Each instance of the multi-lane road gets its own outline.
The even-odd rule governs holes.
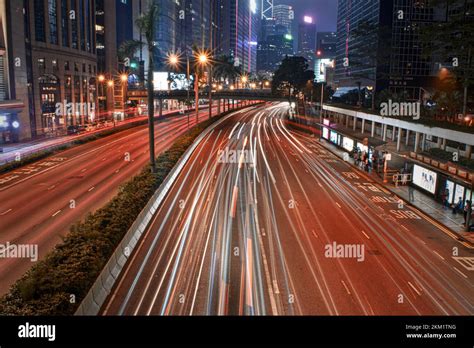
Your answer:
[[[289,108],[287,104],[268,104],[263,107],[253,107],[234,114],[218,125],[204,138],[187,163],[128,262],[102,310],[105,315],[410,315],[474,314],[474,276],[464,258],[473,257],[473,250],[460,242],[445,228],[420,212],[395,199],[391,194],[322,146],[317,138],[287,129],[284,120]]]
[[[0,176],[0,245],[37,245],[40,258],[53,248],[69,230],[70,226],[91,212],[101,207],[115,195],[120,185],[135,175],[142,169],[149,159],[147,126],[139,126],[68,150],[33,164]],[[175,116],[160,120],[156,125],[155,136],[157,154],[168,148],[178,136],[185,133],[188,125],[186,116]],[[14,282],[33,265],[31,258],[0,258],[0,294],[5,293]],[[208,109],[200,112],[200,122],[208,118]],[[194,115],[190,119],[190,127],[197,123]]]

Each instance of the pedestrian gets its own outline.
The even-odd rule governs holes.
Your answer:
[[[463,210],[463,206],[464,206],[463,202],[462,197],[459,197],[459,198],[458,202],[454,205],[453,206],[453,214],[461,213]]]
[[[443,207],[445,210],[448,206],[449,208],[449,189],[447,188],[446,187],[441,196],[442,200]]]
[[[472,205],[471,200],[467,200],[463,210],[464,221],[464,225],[467,226],[468,223],[467,218],[469,216],[471,216],[472,212]]]

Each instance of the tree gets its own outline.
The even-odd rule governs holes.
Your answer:
[[[303,90],[307,85],[308,81],[313,81],[315,77],[314,71],[309,70],[308,60],[303,57],[285,57],[282,63],[275,73],[273,78],[272,91],[275,94],[287,90],[289,98],[296,95]]]
[[[159,19],[159,15],[158,6],[153,2],[151,2],[148,9],[140,17],[136,19],[135,24],[139,30],[143,33],[146,41],[144,42],[140,40],[130,40],[123,43],[119,49],[119,56],[126,57],[132,57],[140,49],[144,46],[147,46],[149,58],[147,78],[148,108],[149,138],[150,156],[150,161],[152,173],[156,173],[156,165],[154,140],[154,93],[153,82],[154,60],[154,55],[157,49],[154,39],[155,35],[155,27],[156,23]]]
[[[423,43],[425,56],[437,57],[440,69],[444,66],[449,69],[463,89],[463,115],[466,117],[469,89],[474,83],[474,22],[473,17],[474,5],[474,1],[470,0],[431,0],[431,5],[434,6],[444,7],[449,15],[446,21],[427,24],[421,31],[420,39]]]
[[[435,112],[436,110],[436,116],[442,116],[444,121],[455,122],[455,116],[459,112],[459,108],[462,103],[462,95],[459,91],[455,91],[450,93],[444,92],[438,92],[433,96],[433,100],[436,104]]]
[[[223,55],[216,59],[214,68],[213,73],[214,78],[219,81],[226,80],[231,81],[234,85],[236,79],[240,74],[240,69],[235,66],[233,58],[227,55]]]

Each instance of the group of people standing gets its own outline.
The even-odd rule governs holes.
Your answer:
[[[451,208],[453,214],[463,214],[464,220],[464,225],[468,231],[474,230],[474,218],[472,208],[472,204],[471,200],[467,200],[464,202],[462,197],[459,197],[457,203],[450,204],[450,193],[448,188],[446,188],[441,195],[442,202],[444,209]]]
[[[372,163],[375,163],[376,160],[374,154],[371,159],[369,155],[366,151],[362,151],[357,148],[354,152],[354,159],[355,163],[360,169],[370,173],[372,169]]]

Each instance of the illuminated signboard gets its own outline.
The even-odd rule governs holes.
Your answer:
[[[8,126],[8,121],[7,116],[3,115],[0,115],[0,128],[7,128]]]
[[[328,141],[329,139],[329,129],[325,127],[323,129],[323,138],[327,139]]]
[[[417,165],[415,165],[413,169],[413,184],[414,184],[431,193],[435,195],[436,189],[437,175],[436,173],[425,168]]]
[[[338,133],[337,133],[333,131],[331,131],[330,134],[330,138],[331,142],[336,143],[334,144],[339,144],[339,140],[338,142],[339,137]]]
[[[343,143],[342,145],[345,150],[352,152],[354,148],[354,140],[351,139],[347,137],[343,137]]]

